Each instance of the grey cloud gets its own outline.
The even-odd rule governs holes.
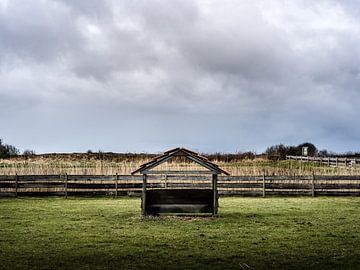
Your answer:
[[[93,20],[99,31],[98,33],[88,37],[88,45],[72,54],[73,62],[73,70],[81,76],[90,76],[102,80],[106,79],[111,75],[118,72],[126,72],[140,70],[144,70],[150,72],[154,68],[162,67],[167,60],[164,58],[170,56],[164,52],[166,51],[170,52],[174,46],[168,43],[167,35],[185,35],[187,28],[191,27],[192,22],[196,20],[196,6],[189,1],[175,1],[171,2],[157,1],[150,2],[142,1],[135,1],[131,2],[115,2],[114,7],[114,11],[111,22],[99,19]],[[93,38],[101,41],[97,41],[93,42]],[[156,33],[164,33],[160,36]]]
[[[74,13],[87,16],[96,17],[106,16],[107,17],[112,15],[111,9],[110,2],[106,0],[102,1],[92,0],[82,1],[84,0],[55,0],[55,2],[58,2],[64,4],[69,7]]]
[[[146,1],[138,1],[128,2],[125,8],[129,10],[131,15],[135,15],[145,28],[151,30],[153,35],[167,35],[162,37],[166,39],[166,36],[174,37],[181,35],[187,35],[189,30],[198,22],[200,15],[199,7],[196,2],[188,0],[183,1],[179,0],[172,1],[170,2],[157,0],[152,2]]]
[[[359,21],[356,11],[360,8],[357,2],[349,1],[338,3],[331,0],[318,2],[313,8],[308,1],[294,1],[287,5],[282,1],[181,1],[82,1],[49,0],[45,1],[8,1],[7,7],[0,8],[0,120],[6,124],[0,135],[23,148],[33,147],[39,151],[84,151],[90,148],[114,151],[160,151],[164,148],[181,145],[204,151],[262,150],[272,143],[299,143],[303,141],[313,141],[321,147],[340,151],[357,150],[360,131],[354,124],[358,118],[360,76]],[[21,126],[28,128],[27,137],[18,132]],[[47,126],[47,133],[38,132]]]
[[[81,40],[76,29],[73,24],[73,19],[65,6],[53,2],[33,1],[9,1],[6,11],[1,14],[0,19],[0,46],[2,55],[13,55],[13,57],[22,59],[22,61],[29,59],[32,61],[41,61],[48,62],[60,57],[71,48],[76,48]]]

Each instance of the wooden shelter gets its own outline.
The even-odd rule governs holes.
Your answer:
[[[222,174],[229,175],[229,173],[223,170],[206,158],[193,151],[183,148],[175,148],[165,152],[161,155],[142,165],[131,174],[141,173],[143,175],[142,196],[142,202],[141,207],[143,216],[148,215],[191,213],[206,213],[216,215],[218,207],[218,201],[217,186],[218,174]],[[160,188],[148,188],[147,183],[149,174],[165,175],[166,177],[170,175],[180,175],[191,177],[191,175],[203,175],[212,176],[210,188]],[[204,170],[168,170],[162,171],[153,169],[162,164],[178,157],[189,160],[201,166]]]

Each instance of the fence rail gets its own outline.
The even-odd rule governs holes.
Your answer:
[[[0,196],[43,196],[56,195],[66,197],[70,195],[110,195],[115,196],[136,193],[140,193],[142,189],[142,176],[120,175],[66,175],[0,175]],[[307,195],[311,196],[322,195],[332,195],[336,196],[347,195],[360,196],[360,175],[355,176],[349,175],[343,176],[325,175],[291,176],[270,176],[263,175],[259,176],[218,176],[218,193],[221,195],[251,195],[255,196],[278,195]],[[195,188],[202,189],[211,187],[211,177],[198,175],[187,176],[183,175],[178,176],[170,175],[166,176],[152,175],[148,175],[148,189],[169,188]]]
[[[331,166],[343,166],[347,167],[360,166],[360,159],[358,158],[350,158],[330,157],[316,157],[298,156],[286,156],[286,159],[289,160],[308,161],[317,162]]]

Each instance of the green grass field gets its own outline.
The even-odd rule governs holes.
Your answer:
[[[206,269],[360,269],[360,197],[320,197],[316,198],[302,197],[245,198],[239,197],[225,197],[220,199],[219,217],[215,218],[164,217],[160,218],[140,219],[140,198],[70,198],[66,200],[62,198],[24,198],[0,200],[0,269]]]

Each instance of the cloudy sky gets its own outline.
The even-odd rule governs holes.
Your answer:
[[[180,145],[204,152],[264,151],[267,146],[280,143],[295,145],[309,140],[320,148],[343,152],[360,150],[360,1],[260,0],[189,1],[185,0],[122,0],[0,0],[0,138],[22,150],[33,149],[38,153],[98,150],[119,152],[128,151],[155,152]]]

